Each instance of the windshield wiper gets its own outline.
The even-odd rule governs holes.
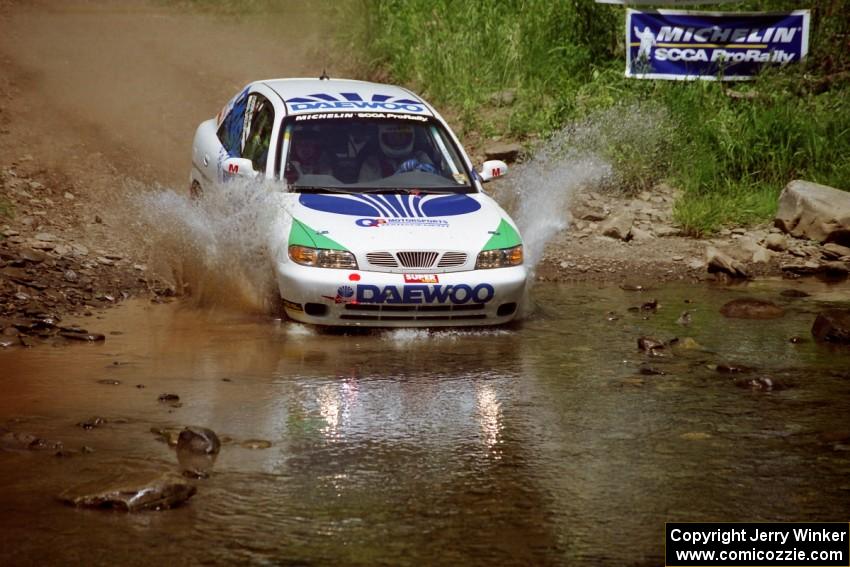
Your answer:
[[[322,186],[293,185],[292,188],[295,192],[306,193],[330,193],[351,194],[352,190]]]
[[[398,194],[413,195],[436,194],[453,194],[461,192],[456,189],[466,189],[466,187],[452,188],[412,188],[390,187],[383,187],[381,188],[373,188],[357,189],[357,192],[362,193],[383,193]]]

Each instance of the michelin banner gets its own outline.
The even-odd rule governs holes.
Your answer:
[[[681,80],[701,79],[743,80],[750,79],[766,65],[784,65],[801,61],[807,55],[810,13],[807,9],[784,13],[730,13],[665,10],[641,11],[629,9],[626,20],[627,56],[626,77]]]

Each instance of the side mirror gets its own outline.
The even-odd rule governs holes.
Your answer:
[[[251,160],[239,157],[226,158],[222,163],[222,168],[225,179],[236,177],[255,178],[258,174],[254,169]]]
[[[508,167],[506,163],[500,160],[488,160],[483,163],[480,173],[482,182],[487,182],[493,179],[505,176],[508,171]]]

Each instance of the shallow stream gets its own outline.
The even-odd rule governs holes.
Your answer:
[[[52,451],[0,450],[0,564],[83,563],[89,565],[257,564],[662,565],[665,521],[846,521],[850,507],[850,447],[841,443],[850,413],[850,352],[813,343],[809,331],[818,309],[848,302],[847,287],[811,282],[762,281],[736,287],[667,285],[645,292],[625,291],[615,286],[538,284],[534,289],[534,311],[522,324],[506,329],[461,331],[396,330],[359,334],[321,333],[310,327],[244,314],[134,301],[78,323],[108,336],[103,344],[80,344],[0,351],[0,427],[63,442],[65,449],[93,448],[95,452],[57,458]],[[198,493],[184,506],[170,511],[132,513],[66,508],[54,498],[67,487],[128,471],[177,469],[176,453],[149,430],[182,424],[209,427],[226,440],[210,479],[197,481]],[[718,311],[722,303],[745,295],[769,299],[785,307],[785,317],[767,321],[725,319]],[[680,340],[653,357],[637,349],[638,336]],[[755,391],[737,381],[767,376],[782,389]],[[755,368],[751,374],[722,374],[716,364],[737,364]],[[95,415],[107,422],[89,431],[75,425]],[[180,395],[180,408],[157,401],[163,392]],[[792,287],[811,296],[793,299],[779,293]],[[630,310],[657,298],[658,310]],[[691,325],[676,323],[684,310],[691,310]],[[265,449],[247,448],[256,439],[272,443]]]

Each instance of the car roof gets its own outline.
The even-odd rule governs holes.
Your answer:
[[[293,78],[258,81],[275,91],[283,99],[290,114],[296,114],[327,111],[378,112],[385,111],[409,114],[434,115],[433,109],[422,99],[406,89],[397,86],[356,80],[338,79]]]

